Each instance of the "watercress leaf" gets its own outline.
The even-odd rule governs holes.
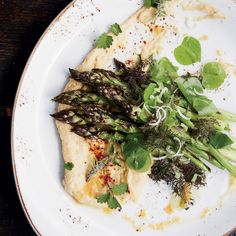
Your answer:
[[[210,137],[210,143],[214,148],[219,149],[224,148],[226,146],[230,145],[234,143],[229,136],[223,133],[219,132],[216,133],[216,134]]]
[[[150,70],[149,72],[151,76],[151,80],[157,83],[161,82],[170,83],[170,81],[177,78],[178,77],[177,70],[178,72],[178,68],[173,65],[168,58],[164,57],[157,61],[153,61],[155,62],[151,65]]]
[[[146,102],[150,100],[150,96],[153,94],[156,87],[156,84],[152,83],[151,82],[145,90],[144,89],[143,99],[144,97],[144,102]]]
[[[128,191],[128,184],[126,183],[121,183],[121,184],[113,186],[112,189],[112,193],[113,191],[114,195],[121,195]]]
[[[202,96],[198,96],[193,98],[193,104],[192,102],[193,107],[198,113],[198,114],[202,116],[209,115],[213,114],[217,112],[217,109],[215,105],[212,100],[211,100],[206,97]]]
[[[121,205],[120,204],[116,198],[110,195],[110,196],[107,203],[108,203],[109,208],[114,209],[120,208],[121,210]]]
[[[68,162],[64,164],[64,168],[67,170],[71,170],[70,171],[74,168],[74,164],[72,162]]]
[[[109,196],[110,198],[110,193],[105,193],[107,194],[100,194],[97,196],[96,197],[98,203],[104,203],[108,202]]]
[[[202,73],[203,79],[202,83],[205,88],[208,89],[216,89],[220,87],[224,82],[224,81],[227,76],[227,75],[223,67],[217,62],[209,62],[211,63],[207,63],[203,68]]]
[[[100,48],[107,49],[105,48],[110,48],[111,44],[112,46],[113,40],[112,36],[109,35],[105,33],[101,34],[103,35],[100,35],[97,41],[97,47]]]
[[[190,65],[196,62],[200,62],[201,60],[201,45],[199,41],[193,37],[189,36],[186,36],[183,41],[181,45],[177,47],[174,51],[174,54],[176,61],[183,65]]]
[[[117,36],[118,35],[121,33],[122,33],[122,31],[120,25],[117,23],[113,23],[115,24],[111,25],[110,31],[115,35]]]
[[[139,172],[146,172],[150,167],[151,163],[150,159],[150,155],[149,151],[141,147],[136,146],[136,147],[132,152],[131,151],[129,156],[126,156],[126,162],[129,168],[133,169]]]
[[[176,79],[175,82],[177,83],[178,87],[179,88],[181,92],[190,104],[192,104],[193,100],[197,95],[196,94],[196,90],[199,93],[203,93],[203,88],[201,83],[198,78],[194,77],[191,77],[187,79],[181,78]]]

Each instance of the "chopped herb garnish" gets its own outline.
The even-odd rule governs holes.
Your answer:
[[[128,191],[128,184],[126,183],[120,183],[122,184],[114,185],[111,189],[109,186],[109,192],[105,194],[100,194],[96,196],[97,202],[100,203],[107,203],[109,208],[114,209],[120,208],[121,210],[121,206],[117,199],[116,199],[115,195],[119,196],[120,195],[121,195]]]
[[[120,204],[116,198],[110,195],[110,196],[107,203],[108,203],[109,208],[113,209],[117,209],[117,208],[121,209],[121,205]]]
[[[118,35],[121,33],[122,33],[122,31],[120,25],[117,23],[113,23],[115,24],[111,25],[110,31],[115,35],[117,36]]]
[[[158,7],[162,4],[170,0],[145,0],[144,3],[145,6],[148,7]]]
[[[109,196],[110,198],[110,193],[105,193],[107,194],[101,194],[97,196],[96,197],[98,203],[104,203],[108,202]]]
[[[106,33],[102,33],[104,34],[100,35],[97,41],[97,47],[100,48],[107,49],[105,48],[110,48],[111,44],[112,46],[113,40],[112,36],[111,36]]]
[[[112,187],[112,191],[114,194],[115,195],[121,195],[128,191],[128,184],[126,183],[122,183],[118,185],[114,185],[116,186]]]
[[[70,171],[74,168],[74,164],[72,162],[68,162],[64,164],[64,168],[67,170],[71,170]]]
[[[164,3],[168,1],[171,1],[169,0],[145,0],[144,2],[144,6],[149,7],[154,7],[158,9],[157,16],[157,17],[161,17],[166,16],[166,12],[164,8]]]

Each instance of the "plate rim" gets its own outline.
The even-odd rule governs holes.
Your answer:
[[[14,125],[16,117],[16,106],[18,101],[19,95],[25,76],[26,73],[34,57],[34,56],[43,40],[53,27],[60,19],[60,17],[64,15],[67,10],[71,8],[72,5],[73,7],[74,2],[79,1],[77,0],[72,0],[71,2],[64,7],[50,23],[45,30],[38,40],[30,54],[29,58],[28,58],[21,75],[20,78],[17,88],[12,111],[11,128],[11,155],[12,167],[14,178],[15,185],[17,192],[18,198],[20,201],[21,206],[28,222],[33,230],[36,234],[36,235],[40,236],[42,235],[36,226],[33,222],[26,206],[24,199],[22,195],[21,190],[18,179],[16,165],[15,159],[14,142],[15,127]]]
[[[33,222],[27,208],[23,197],[21,191],[20,185],[18,180],[16,164],[15,160],[14,141],[15,127],[14,125],[16,117],[16,107],[19,97],[19,93],[20,93],[25,76],[33,58],[43,40],[54,26],[67,11],[68,10],[72,7],[74,3],[79,1],[81,0],[73,0],[63,8],[50,23],[44,31],[33,48],[27,60],[20,78],[17,88],[15,96],[14,101],[12,112],[11,127],[11,155],[12,167],[14,178],[15,185],[17,192],[18,197],[20,201],[21,206],[28,222],[36,235],[40,236],[42,235],[39,230]],[[236,230],[236,225],[235,227],[227,231],[223,236],[230,236],[230,234],[235,232]]]

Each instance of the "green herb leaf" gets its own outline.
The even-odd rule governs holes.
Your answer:
[[[169,128],[170,128],[176,125],[177,121],[176,114],[178,113],[174,110],[172,110],[167,117],[164,122],[164,125],[168,127]]]
[[[139,172],[145,172],[149,169],[151,164],[150,155],[149,151],[141,147],[137,146],[137,144],[130,142],[123,146],[123,150],[125,154],[126,152],[125,159],[126,157],[126,162],[129,168],[133,169]]]
[[[147,122],[150,116],[150,115],[147,111],[143,105],[139,118],[142,120],[140,121]]]
[[[68,162],[64,164],[64,168],[67,170],[72,170],[74,166],[75,165],[71,162]]]
[[[110,194],[108,201],[108,204],[109,208],[114,209],[120,208],[121,210],[121,206],[117,199],[114,197],[113,198]]]
[[[115,35],[118,36],[116,35],[120,35],[118,34],[123,32],[122,31],[120,25],[118,23],[114,23],[116,24],[111,25],[110,31]]]
[[[150,100],[150,97],[153,93],[157,85],[153,83],[150,83],[146,89],[144,91],[144,96],[143,94],[144,102],[146,102]]]
[[[209,99],[205,96],[199,96],[198,93],[203,93],[203,88],[199,79],[195,77],[192,77],[186,80],[182,78],[178,78],[176,81],[177,85],[181,92],[187,100],[193,107],[198,113],[198,114],[202,116],[206,115],[213,114],[218,111],[212,100]]]
[[[234,143],[230,138],[229,136],[223,133],[219,132],[218,131],[215,135],[210,137],[210,143],[214,148],[219,149],[220,149],[226,146],[230,145]]]
[[[164,3],[165,2],[170,0],[145,0],[144,2],[144,6],[149,7],[157,7]]]
[[[98,203],[104,203],[108,202],[109,196],[110,198],[110,193],[105,193],[107,194],[101,194],[97,196],[96,197]]]
[[[212,100],[208,99],[209,98],[202,96],[198,96],[200,97],[195,97],[193,100],[193,104],[192,104],[194,108],[198,113],[198,114],[202,116],[209,115],[213,114],[217,112],[217,109],[215,105]]]
[[[117,159],[113,159],[112,161],[114,165],[118,165],[117,166],[121,167],[121,166],[118,160]]]
[[[191,77],[187,79],[181,78],[176,79],[175,82],[177,83],[178,87],[179,88],[181,92],[190,104],[192,104],[193,100],[196,96],[198,96],[195,92],[197,91],[199,93],[203,93],[203,88],[201,83],[198,78],[194,77]]]
[[[108,152],[109,155],[113,155],[114,153],[114,145],[112,144],[110,144]]]
[[[205,88],[208,89],[216,89],[220,87],[224,82],[224,81],[227,76],[226,72],[220,64],[216,62],[209,62],[211,63],[207,63],[203,68],[202,73],[203,79],[202,83]]]
[[[111,44],[112,46],[113,40],[112,36],[109,35],[105,33],[104,33],[100,36],[99,37],[97,41],[97,47],[100,48],[107,49],[105,48],[110,48]]]
[[[150,68],[150,70],[151,80],[157,83],[162,82],[169,82],[169,81],[177,78],[178,77],[178,73],[177,75],[178,68],[173,65],[169,60],[168,58],[164,57],[158,61],[154,61],[154,62]]]
[[[155,2],[157,1],[153,0],[145,0],[144,5],[147,7],[152,7],[153,6],[154,7],[155,6]]]
[[[127,135],[127,142],[122,143],[121,148],[123,154],[126,162],[129,168],[133,169],[139,172],[144,172],[148,171],[151,165],[151,162],[150,153],[144,146],[143,148],[144,134],[142,133],[136,133],[132,134]]]
[[[121,184],[113,186],[112,189],[112,193],[113,191],[114,195],[121,195],[128,191],[128,184],[126,183],[121,183]]]
[[[201,47],[200,42],[196,39],[192,37],[188,36],[186,36],[183,41],[181,45],[174,50],[174,54],[175,58],[180,64],[185,65],[190,65],[196,62],[200,62],[201,60]]]
[[[137,144],[139,143],[140,144],[142,143],[145,137],[144,138],[144,133],[131,133],[127,135],[126,139],[129,141],[135,142]]]

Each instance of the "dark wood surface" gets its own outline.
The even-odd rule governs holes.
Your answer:
[[[25,217],[19,201],[15,187],[11,165],[10,142],[11,111],[17,86],[21,75],[27,60],[33,48],[41,35],[50,23],[56,16],[71,0],[0,0],[0,132],[1,136],[0,147],[1,152],[0,161],[0,236],[22,236],[28,236],[35,235]]]
[[[1,136],[0,147],[1,152],[0,161],[0,232],[0,236],[22,236],[28,236],[35,235],[25,217],[19,201],[15,187],[11,165],[10,142],[11,111],[17,86],[24,67],[29,56],[34,46],[41,35],[49,24],[55,17],[71,0],[0,0],[0,132]]]

